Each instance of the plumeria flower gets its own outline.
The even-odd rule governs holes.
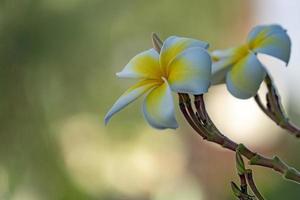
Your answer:
[[[117,73],[117,76],[123,78],[130,78],[137,79],[137,83],[128,89],[114,104],[105,117],[105,123],[107,124],[111,117],[116,113],[141,96],[145,94],[145,97],[142,108],[143,112],[145,118],[152,127],[159,129],[163,129],[170,128],[174,129],[178,127],[174,111],[174,104],[171,92],[181,93],[200,94],[207,92],[210,85],[211,75],[211,58],[209,54],[206,50],[209,47],[207,43],[198,40],[180,37],[172,36],[164,40],[160,53],[153,49],[142,52],[131,59],[121,72]]]
[[[278,25],[266,25],[262,26],[257,26],[252,29],[248,36],[246,44],[237,47],[224,50],[217,50],[211,53],[214,62],[212,68],[212,84],[218,84],[226,82],[227,87],[231,94],[237,98],[246,99],[255,95],[266,75],[266,70],[262,63],[257,59],[257,53],[266,54],[278,58],[288,64],[290,56],[291,42],[289,37],[284,29]]]

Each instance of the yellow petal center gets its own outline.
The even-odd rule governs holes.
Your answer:
[[[248,54],[250,50],[248,45],[243,45],[241,46],[236,49],[232,59],[233,59],[234,64],[235,63],[247,55],[248,55]]]

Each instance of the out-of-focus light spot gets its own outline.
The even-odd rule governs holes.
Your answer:
[[[165,131],[164,135],[160,134],[155,130],[149,127],[141,128],[141,134],[139,139],[133,144],[129,148],[124,146],[115,151],[110,158],[113,163],[108,166],[105,171],[107,181],[120,191],[131,195],[135,195],[139,193],[151,193],[167,182],[171,182],[183,173],[185,168],[184,168],[186,161],[183,153],[181,144],[171,131]]]
[[[61,128],[59,136],[61,146],[64,157],[65,163],[69,172],[71,176],[78,185],[84,190],[91,194],[97,194],[103,190],[103,176],[102,171],[104,159],[104,155],[106,147],[106,140],[104,136],[103,131],[99,125],[99,121],[97,121],[97,118],[91,115],[81,114],[70,118],[65,121]]]
[[[292,114],[300,113],[300,108],[298,103],[299,101],[300,96],[299,92],[294,92],[299,90],[298,89],[299,82],[298,78],[294,79],[291,77],[300,74],[297,72],[292,73],[290,70],[296,70],[290,67],[292,66],[286,66],[286,64],[278,59],[272,57],[267,55],[261,54],[262,55],[258,55],[259,59],[266,67],[272,77],[280,96],[280,99],[282,104],[285,109],[287,116],[289,116],[290,120],[296,124],[300,124],[298,123],[300,122],[294,121],[293,116],[288,112],[292,112]],[[292,74],[289,79],[286,77],[290,76],[287,74]]]
[[[243,143],[249,146],[254,147],[262,147],[271,146],[277,143],[280,138],[280,129],[267,117],[262,112],[256,104],[254,99],[245,100],[241,100],[234,97],[226,90],[225,86],[218,86],[212,88],[211,92],[206,101],[207,102],[208,112],[211,114],[212,118],[221,131],[227,136],[238,143]]]
[[[46,198],[42,196],[42,194],[37,193],[35,190],[28,182],[25,182],[23,183],[17,187],[17,189],[13,194],[13,195],[8,198],[11,200],[39,200],[44,199]]]
[[[284,62],[280,60],[275,58],[268,55],[262,54],[258,54],[258,57],[259,59],[263,64],[273,79],[274,82],[280,94],[281,100],[282,102],[286,102],[288,97],[288,89],[289,85],[287,79],[286,81],[286,76],[282,76],[283,74],[287,74],[288,70],[285,63]]]
[[[253,25],[262,24],[269,24],[274,23],[282,25],[286,30],[292,41],[292,46],[291,57],[289,62],[288,67],[275,67],[270,65],[269,70],[271,70],[271,74],[275,77],[275,81],[279,82],[278,86],[284,87],[286,94],[282,94],[283,99],[286,99],[284,95],[289,96],[289,104],[293,106],[293,113],[300,113],[300,108],[298,104],[300,98],[299,87],[300,80],[299,77],[300,70],[299,66],[300,60],[300,56],[298,52],[300,51],[300,28],[299,24],[300,12],[299,13],[300,1],[298,0],[291,0],[287,1],[283,0],[253,0],[251,5],[254,7],[253,11],[255,12],[252,16],[253,20],[252,21]]]
[[[187,177],[180,177],[175,181],[159,188],[159,189],[151,199],[154,200],[164,200],[168,199],[177,200],[203,200],[205,199],[203,193],[199,184],[190,177],[186,176]]]
[[[67,168],[71,176],[80,187],[91,194],[97,195],[107,189],[114,189],[124,194],[131,196],[148,193],[152,192],[167,182],[171,182],[184,173],[185,159],[179,138],[170,133],[170,131],[163,131],[167,133],[161,134],[149,127],[142,127],[138,130],[141,134],[131,142],[118,143],[120,141],[112,141],[107,134],[103,134],[104,129],[100,128],[100,123],[93,116],[85,115],[77,115],[65,121],[60,130],[60,143],[62,147]]]
[[[1,165],[0,168],[0,199],[5,199],[5,197],[8,193],[9,189],[9,177],[7,172]]]

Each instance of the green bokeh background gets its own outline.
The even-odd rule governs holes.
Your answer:
[[[0,157],[0,199],[78,200],[83,199],[123,200],[198,199],[233,199],[229,185],[229,180],[236,180],[236,175],[231,164],[222,174],[216,175],[213,170],[214,163],[226,164],[234,161],[219,162],[224,153],[215,147],[205,151],[206,161],[210,156],[210,151],[221,154],[211,161],[212,165],[208,174],[215,181],[202,180],[193,169],[201,166],[201,162],[189,147],[193,141],[193,133],[183,125],[183,129],[178,130],[179,134],[166,133],[158,134],[154,131],[148,131],[147,125],[140,114],[140,102],[132,105],[114,118],[108,127],[104,127],[103,120],[105,113],[120,94],[130,85],[131,81],[119,80],[114,76],[134,54],[151,47],[150,35],[154,30],[163,38],[173,34],[202,39],[212,44],[212,49],[229,46],[241,42],[248,30],[251,19],[251,1],[229,0],[191,0],[187,1],[173,0],[155,0],[149,1],[133,0],[2,0],[0,3]],[[101,155],[97,149],[93,154],[100,162],[108,162],[102,156],[113,157],[119,168],[123,167],[116,152],[125,152],[125,163],[128,149],[147,144],[149,151],[159,155],[174,151],[188,160],[188,165],[183,165],[184,172],[181,176],[187,177],[186,189],[174,195],[175,191],[171,189],[157,194],[158,189],[154,187],[123,189],[118,188],[118,179],[108,184],[106,179],[96,176],[95,180],[90,180],[94,171],[89,172],[89,178],[85,180],[85,175],[90,169],[88,164],[79,171],[72,170],[73,163],[68,161],[68,153],[79,144],[86,147],[95,139],[101,148]],[[282,180],[280,176],[269,170],[257,168],[256,178],[262,191],[269,200],[300,199],[299,185]],[[295,166],[300,166],[299,145],[292,137],[288,136],[271,150],[270,155],[277,153]],[[170,163],[158,169],[167,171],[178,163]],[[89,154],[77,158],[75,152],[75,161],[82,163]],[[123,183],[131,184],[130,176],[136,176],[133,171]],[[229,159],[233,158],[231,153],[225,152]],[[180,181],[175,174],[172,180]],[[151,139],[139,139],[145,135]],[[153,174],[154,179],[160,179]],[[89,134],[91,127],[93,134]],[[97,168],[100,174],[101,167]],[[78,138],[72,143],[74,137]],[[79,182],[77,176],[81,177]]]

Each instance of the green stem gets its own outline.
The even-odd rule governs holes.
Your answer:
[[[256,186],[253,178],[252,172],[249,168],[246,173],[246,177],[249,185],[255,196],[260,200],[264,200],[263,196],[261,195]]]

